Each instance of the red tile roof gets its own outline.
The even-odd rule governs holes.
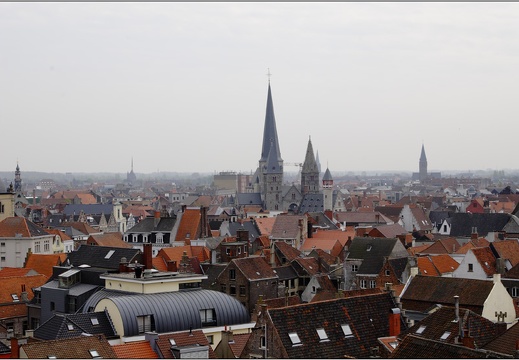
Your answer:
[[[273,217],[269,217],[271,218],[256,218],[255,221],[256,225],[258,228],[261,235],[267,235],[267,236],[271,234],[273,226],[275,222],[275,218]]]
[[[162,358],[173,358],[171,351],[171,345],[169,339],[174,339],[176,346],[180,347],[201,345],[202,346],[209,346],[209,358],[216,359],[216,356],[205,335],[201,330],[193,330],[192,332],[186,331],[162,334],[159,335],[159,339],[157,341],[157,345],[162,356]]]
[[[233,335],[233,340],[234,342],[229,344],[229,346],[231,350],[236,358],[240,358],[243,351],[251,335],[252,334],[248,333],[246,334],[239,334]]]
[[[490,277],[497,272],[496,263],[496,259],[492,251],[489,247],[484,247],[482,248],[475,248],[471,250],[475,256],[487,276]]]
[[[189,243],[191,239],[196,239],[199,235],[200,226],[201,220],[201,213],[199,208],[195,209],[186,209],[182,214],[176,236],[175,241],[186,241],[186,239]]]
[[[440,276],[440,274],[428,256],[424,256],[422,257],[418,257],[417,260],[417,264],[419,271],[420,274],[426,276]]]
[[[90,235],[87,241],[87,245],[94,245],[111,247],[126,248],[132,248],[131,244],[124,241],[121,233],[117,232],[113,232],[111,233],[107,233]]]
[[[8,217],[0,222],[0,237],[15,237],[18,233],[24,238],[30,238],[34,236],[39,236],[48,234],[44,229],[38,226],[26,219],[22,217]],[[39,230],[40,233],[35,232],[35,229]]]
[[[133,342],[129,342],[124,344],[118,345],[113,345],[112,348],[119,359],[154,359],[159,358],[157,353],[152,349],[149,341],[137,341]]]
[[[459,267],[459,263],[450,256],[451,255],[445,254],[441,254],[439,255],[431,256],[430,258],[432,262],[441,275],[448,273],[451,273]]]
[[[47,282],[48,278],[47,276],[40,274],[24,276],[3,277],[1,280],[0,303],[12,303],[13,299],[12,294],[16,295],[21,302],[23,289],[24,287],[27,294],[28,300],[31,300],[34,296],[32,289],[39,287]]]
[[[53,266],[57,266],[64,262],[67,258],[67,254],[63,253],[57,254],[40,254],[28,253],[28,258],[24,266],[27,269],[32,269],[38,273],[47,276],[49,279],[53,273]]]
[[[508,259],[513,267],[519,263],[519,241],[515,240],[508,240],[494,241],[491,246],[496,250],[500,258]]]
[[[26,304],[22,302],[23,303],[15,303],[8,305],[4,306],[0,306],[0,319],[9,319],[17,317],[26,317],[28,314],[28,310]]]

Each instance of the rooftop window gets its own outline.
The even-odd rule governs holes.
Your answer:
[[[98,352],[99,351],[95,350],[91,349],[93,350],[89,350],[89,352],[93,359],[94,358],[99,358],[101,357]]]
[[[93,326],[94,325],[99,325],[99,322],[97,318],[95,317],[94,317],[90,319]]]
[[[320,340],[321,342],[328,341],[329,341],[329,339],[327,335],[325,330],[322,328],[318,328],[320,329],[316,329],[317,332]]]
[[[341,327],[343,332],[346,338],[347,337],[352,337],[353,335],[352,331],[349,325],[350,324],[342,324]]]
[[[452,333],[448,331],[445,331],[441,337],[439,338],[442,340],[446,340],[449,336]]]
[[[169,342],[171,346],[176,346],[176,343],[174,339],[172,337],[171,339],[170,337]]]
[[[115,252],[115,250],[110,250],[106,255],[104,258],[106,259],[110,259],[111,257]]]
[[[296,332],[292,332],[288,334],[292,342],[293,346],[297,346],[302,345],[301,341],[297,333]]]
[[[427,326],[421,325],[416,331],[417,334],[422,334],[426,327]]]

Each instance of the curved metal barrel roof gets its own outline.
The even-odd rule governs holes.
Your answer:
[[[200,310],[207,309],[215,309],[216,326],[228,326],[250,322],[250,316],[246,308],[236,299],[226,294],[216,291],[199,289],[201,290],[186,291],[120,296],[107,296],[116,306],[121,316],[124,329],[124,336],[132,336],[140,334],[136,316],[153,315],[155,331],[159,333],[185,330],[202,328]]]

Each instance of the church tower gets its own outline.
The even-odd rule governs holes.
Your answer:
[[[261,157],[259,161],[258,176],[259,186],[262,200],[267,210],[281,210],[281,187],[283,180],[283,160],[281,157],[275,118],[270,83],[269,79],[265,120],[264,127]]]
[[[328,168],[327,168],[323,177],[322,183],[323,187],[323,206],[324,212],[328,210],[333,211],[333,179],[330,172]]]
[[[17,193],[21,193],[22,191],[22,182],[20,169],[18,163],[17,164],[15,174],[14,192]]]
[[[419,180],[422,182],[426,180],[428,176],[427,165],[427,160],[424,148],[424,145],[422,144],[421,154],[419,162]]]
[[[309,138],[305,160],[302,167],[301,174],[301,192],[303,196],[307,194],[315,194],[319,193],[319,172],[317,163],[314,155],[312,143],[310,138]]]

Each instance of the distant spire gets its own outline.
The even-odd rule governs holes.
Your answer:
[[[268,87],[268,92],[266,110],[264,128],[262,149],[260,161],[267,161],[268,157],[270,156],[269,152],[271,148],[271,143],[273,143],[273,149],[275,153],[276,160],[279,162],[283,161],[281,157],[280,152],[275,118],[274,113],[271,90],[270,81]]]
[[[426,155],[425,153],[424,144],[422,144],[421,154],[420,159],[420,161],[427,161]]]
[[[305,158],[303,165],[302,172],[318,172],[318,169],[316,161],[313,150],[313,148],[310,136],[309,137],[309,142],[308,140],[307,150]]]

